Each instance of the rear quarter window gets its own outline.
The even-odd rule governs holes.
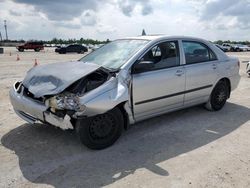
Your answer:
[[[183,44],[184,52],[185,54],[186,64],[192,64],[205,62],[218,60],[215,54],[209,47],[202,43],[193,41],[184,41],[182,42]]]

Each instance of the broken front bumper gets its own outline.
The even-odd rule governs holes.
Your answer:
[[[10,91],[10,100],[16,114],[21,118],[29,123],[33,124],[39,122],[41,122],[48,123],[61,128],[64,129],[73,129],[73,127],[70,120],[71,119],[67,114],[64,118],[60,118],[48,111],[48,107],[47,107],[41,102],[36,101],[24,95],[24,89],[21,87],[20,82],[16,82]]]

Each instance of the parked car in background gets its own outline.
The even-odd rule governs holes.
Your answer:
[[[24,80],[15,83],[10,91],[10,99],[16,114],[29,123],[44,122],[65,129],[74,129],[83,144],[92,149],[102,149],[112,145],[129,125],[165,113],[197,105],[203,104],[208,110],[215,111],[222,109],[230,95],[231,91],[236,88],[240,80],[239,69],[239,59],[228,56],[209,41],[188,37],[171,37],[159,36],[144,36],[127,38],[111,42],[74,62],[56,63],[36,66],[29,70]]]
[[[250,51],[250,46],[246,45],[244,45],[247,49],[247,51]]]
[[[79,44],[71,44],[73,45],[69,45],[64,47],[58,47],[55,49],[55,53],[56,52],[60,54],[73,53],[73,52],[78,53],[83,53],[88,51],[87,47],[84,46]]]
[[[246,46],[248,45],[237,44],[233,47],[237,50],[235,51],[242,51],[243,52],[250,51],[250,47]]]
[[[221,46],[226,49],[228,50],[226,51],[233,51],[233,47],[232,44],[227,43],[223,43]]]
[[[249,61],[246,67],[246,72],[248,75],[249,77],[250,75],[250,61]]]
[[[39,52],[39,51],[44,49],[44,46],[42,42],[27,42],[21,45],[16,46],[16,49],[17,47],[18,51],[23,52],[25,50],[33,50],[37,52]]]
[[[222,46],[223,48],[227,48],[228,51],[237,52],[241,52],[250,51],[250,48],[246,45],[239,44],[235,44],[223,43]]]
[[[226,52],[228,52],[228,48],[224,46],[217,44],[214,45],[223,51]]]

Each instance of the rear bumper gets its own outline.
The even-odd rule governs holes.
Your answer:
[[[13,87],[11,88],[9,93],[10,97],[10,100],[16,114],[21,118],[27,122],[33,124],[39,122],[43,122],[48,123],[61,128],[64,129],[73,129],[70,119],[71,118],[67,115],[63,118],[58,117],[50,112],[48,111],[48,107],[47,107],[42,103],[37,102],[30,98],[23,95],[23,90],[19,88],[20,83],[15,83]]]

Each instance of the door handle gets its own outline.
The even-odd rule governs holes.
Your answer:
[[[184,72],[183,70],[177,70],[175,74],[178,76],[180,76],[185,73]]]
[[[217,68],[217,65],[216,64],[212,64],[212,68],[215,69]]]

